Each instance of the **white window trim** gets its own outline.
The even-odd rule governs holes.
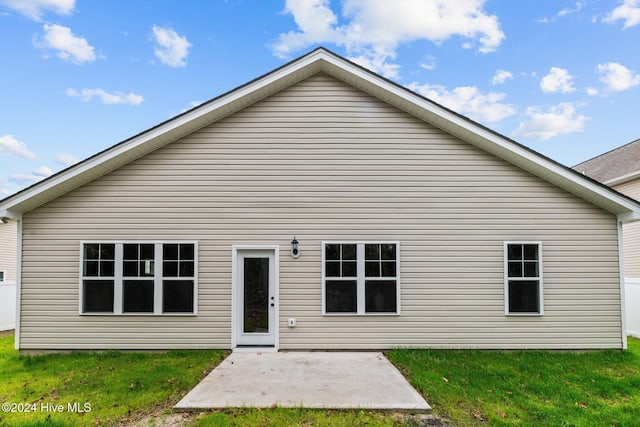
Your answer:
[[[370,240],[365,241],[359,240],[332,240],[330,241],[322,241],[321,251],[322,265],[322,316],[329,316],[347,317],[360,316],[399,316],[401,313],[401,288],[400,271],[400,242],[389,240]],[[396,312],[390,313],[369,313],[365,312],[365,263],[364,244],[396,244]],[[326,311],[326,282],[327,278],[325,273],[326,265],[325,249],[327,244],[354,244],[358,245],[356,263],[357,261],[357,273],[356,277],[357,283],[357,313],[331,313]],[[383,281],[386,278],[378,278]]]
[[[539,317],[544,315],[543,266],[543,246],[541,241],[505,241],[503,245],[503,257],[504,295],[504,308],[505,316],[522,317]],[[539,271],[538,277],[518,278],[508,278],[508,245],[511,244],[525,245],[527,244],[534,245],[532,244],[538,245]],[[539,306],[539,312],[533,313],[525,313],[509,312],[509,288],[508,284],[510,280],[538,280],[539,282],[538,290]]]
[[[88,240],[80,242],[79,271],[79,290],[78,313],[82,316],[160,316],[191,317],[198,315],[198,262],[199,256],[198,241],[180,240]],[[162,313],[162,248],[163,244],[194,244],[194,276],[182,278],[186,280],[194,280],[194,310],[190,313]],[[126,313],[122,311],[122,295],[124,278],[122,273],[123,249],[123,244],[154,244],[154,276],[146,279],[154,281],[154,313]],[[114,283],[114,313],[92,313],[83,312],[84,289],[82,281],[86,278],[83,274],[84,244],[115,244]]]

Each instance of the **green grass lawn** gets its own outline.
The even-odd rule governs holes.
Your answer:
[[[536,351],[512,352],[427,350],[393,350],[386,354],[434,408],[435,414],[452,420],[457,426],[492,425],[544,426],[638,426],[640,418],[640,340],[629,339],[629,351],[600,351],[580,353],[546,352]],[[13,348],[13,335],[0,337],[0,402],[35,404],[37,411],[29,413],[0,413],[0,425],[40,426],[95,425],[116,425],[168,410],[202,377],[204,372],[218,364],[224,356],[223,351],[178,351],[163,353],[76,353],[21,358]],[[217,411],[192,418],[196,426],[243,426],[247,425],[276,426],[378,426],[417,425],[415,419],[388,412],[290,409],[233,409]],[[90,403],[91,411],[82,413],[68,412],[68,405]],[[63,405],[65,413],[42,412],[42,405]]]
[[[143,415],[174,404],[203,377],[203,372],[218,364],[224,356],[223,351],[175,351],[164,353],[78,353],[24,357],[19,356],[17,351],[13,349],[13,335],[0,337],[0,403],[10,402],[30,405],[23,409],[31,412],[15,413],[0,411],[0,425],[34,426],[83,425],[118,425],[126,420],[139,418]],[[75,409],[86,409],[84,403],[90,404],[90,412],[69,412],[69,403]],[[62,405],[64,412],[52,412],[57,405]]]
[[[388,357],[407,377],[439,415],[450,418],[456,425],[469,426],[481,424],[531,426],[640,426],[640,340],[629,339],[629,350],[624,352],[615,350],[576,353],[535,351],[511,352],[425,350],[395,350],[388,353]]]

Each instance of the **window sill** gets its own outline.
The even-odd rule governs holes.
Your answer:
[[[365,313],[361,314],[355,313],[323,313],[322,316],[325,317],[399,317],[401,313]]]
[[[508,317],[541,317],[545,314],[543,313],[505,313],[505,316]]]
[[[159,314],[151,313],[98,313],[79,313],[80,316],[85,316],[92,317],[96,316],[115,317],[197,317],[197,313],[163,313]]]

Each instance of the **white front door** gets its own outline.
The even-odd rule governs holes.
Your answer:
[[[276,342],[277,282],[277,276],[276,249],[255,249],[236,249],[235,273],[236,277],[235,290],[235,302],[236,306],[234,324],[236,346],[275,346]]]

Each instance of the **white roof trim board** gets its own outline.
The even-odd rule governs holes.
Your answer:
[[[319,48],[269,73],[124,141],[19,192],[0,201],[0,217],[19,218],[25,213],[76,188],[203,127],[215,122],[310,76],[319,72],[324,72],[453,135],[503,159],[616,215],[623,222],[640,220],[640,204],[633,200],[469,119],[353,63],[323,48]]]

